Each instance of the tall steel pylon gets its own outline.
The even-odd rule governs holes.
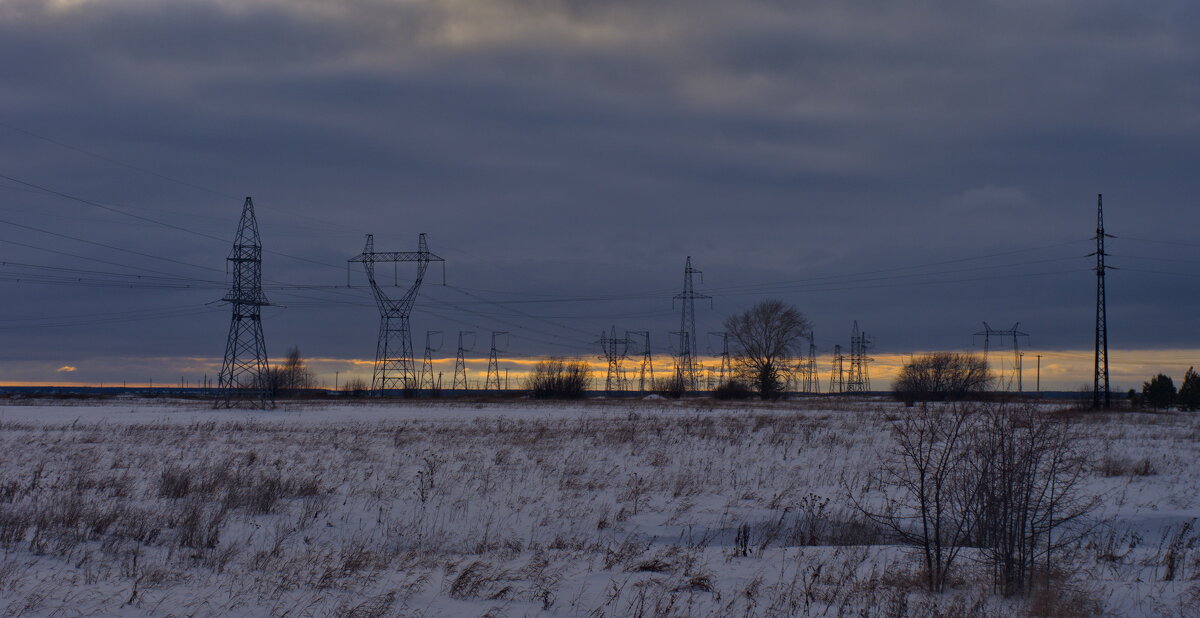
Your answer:
[[[459,331],[454,378],[452,384],[452,389],[456,391],[461,390],[468,390],[467,371],[465,360],[465,353],[473,349],[475,340],[473,331]],[[472,344],[468,347],[464,347],[464,335],[472,335]]]
[[[867,355],[867,351],[872,342],[865,333],[860,331],[857,321],[854,321],[852,330],[849,374],[845,382],[845,392],[870,392],[870,382],[868,368],[868,363],[872,360]]]
[[[641,345],[640,354],[642,357],[638,380],[638,388],[639,392],[646,392],[648,385],[652,390],[654,386],[653,362],[650,344],[650,336],[649,331],[626,331],[626,338],[632,345],[635,336],[641,339],[637,342]]]
[[[844,356],[840,344],[835,344],[833,353],[829,389],[829,393],[843,393],[846,389],[846,384],[844,362]]]
[[[227,261],[232,274],[230,289],[222,300],[231,304],[232,315],[222,367],[218,380],[219,387],[217,407],[232,407],[243,404],[266,409],[271,403],[271,396],[267,381],[269,368],[261,319],[261,308],[269,304],[262,290],[262,246],[251,197],[245,198],[237,234]]]
[[[975,333],[976,337],[983,337],[984,349],[984,360],[986,364],[989,360],[989,354],[991,347],[991,341],[994,337],[1003,342],[1011,339],[1011,348],[1013,356],[1012,373],[1002,385],[998,382],[998,388],[1011,389],[1015,388],[1016,392],[1021,392],[1023,388],[1022,379],[1020,341],[1023,337],[1028,345],[1029,335],[1019,330],[1019,322],[1014,324],[1011,329],[993,329],[987,322],[983,322],[984,330]]]
[[[498,336],[507,336],[509,332],[501,331],[493,331],[491,334],[491,343],[487,373],[485,379],[485,390],[501,391],[501,379],[498,364],[498,354],[507,351],[507,340],[502,350],[498,347],[497,342]]]
[[[602,332],[600,338],[597,343],[601,349],[601,358],[607,360],[607,369],[605,387],[606,392],[611,395],[624,389],[624,379],[621,364],[628,354],[630,343],[628,336],[618,339],[614,325],[609,332]]]
[[[684,275],[684,287],[682,292],[672,298],[681,302],[681,321],[680,330],[676,333],[679,337],[679,346],[676,364],[676,378],[684,384],[686,390],[697,390],[698,380],[695,347],[697,343],[695,321],[694,300],[699,299],[707,299],[711,301],[711,297],[694,291],[693,276],[699,274],[703,283],[702,272],[693,268],[690,255],[686,261]]]
[[[807,394],[815,394],[819,392],[820,388],[817,371],[816,360],[816,348],[813,335],[810,332],[808,336],[809,341],[807,358],[802,359],[799,363],[799,382],[800,392]]]
[[[709,335],[719,337],[721,342],[721,350],[718,355],[719,359],[719,364],[717,382],[718,387],[731,380],[733,376],[730,351],[729,350],[729,337],[728,332],[722,331],[709,332]]]
[[[1102,194],[1097,195],[1097,209],[1096,250],[1094,254],[1097,260],[1095,269],[1097,278],[1094,371],[1093,408],[1109,408],[1111,404],[1111,395],[1109,381],[1109,365],[1106,314],[1106,297],[1105,276],[1106,270],[1114,268],[1105,264],[1105,238],[1110,236],[1105,233],[1104,228],[1102,201]]]
[[[442,331],[426,331],[425,349],[421,374],[420,388],[427,389],[432,392],[437,389],[437,385],[434,379],[432,353],[438,351],[442,345],[441,338],[437,347],[431,345],[433,335],[442,335]]]
[[[419,246],[417,252],[378,252],[374,250],[373,235],[367,234],[364,251],[347,263],[362,263],[365,270],[380,313],[380,325],[372,384],[372,390],[377,394],[396,389],[410,390],[417,387],[419,378],[414,366],[409,318],[429,263],[435,261],[444,263],[444,259],[428,251],[425,233],[419,234]],[[376,263],[394,263],[415,262],[417,266],[417,275],[404,295],[398,299],[391,299],[377,282],[375,268]]]

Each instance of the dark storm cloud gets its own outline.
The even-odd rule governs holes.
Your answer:
[[[451,284],[505,294],[428,288],[413,328],[514,330],[514,352],[581,353],[602,327],[654,329],[660,343],[675,326],[668,290],[679,286],[684,255],[694,255],[717,299],[699,312],[704,331],[719,328],[719,317],[767,294],[784,295],[812,315],[825,346],[841,340],[857,318],[891,351],[967,345],[978,321],[1022,322],[1041,346],[1087,347],[1091,292],[1086,260],[1044,261],[1087,254],[1087,243],[931,268],[960,283],[928,286],[900,271],[772,288],[733,287],[871,271],[1083,239],[1091,234],[1095,193],[1105,191],[1117,235],[1186,240],[1198,147],[1198,9],[1188,2],[494,2],[29,2],[0,4],[0,120],[214,191],[204,191],[109,163],[0,127],[0,172],[226,239],[232,235],[242,194],[255,195],[267,248],[333,266],[267,254],[266,272],[276,281],[336,284],[346,279],[341,263],[362,248],[361,232],[375,232],[381,249],[409,249],[420,230],[448,260]],[[78,366],[71,379],[84,379],[83,357],[217,356],[227,317],[217,311],[198,317],[95,326],[3,330],[5,359]],[[5,180],[0,214],[8,220],[223,270],[224,245],[33,192]],[[363,293],[277,290],[267,338],[278,355],[289,342],[325,357],[368,357],[374,337],[374,311]],[[1188,278],[1122,272],[1113,277],[1114,341],[1128,347],[1180,346],[1198,293]],[[221,290],[120,290],[5,283],[9,319],[166,307],[210,302]],[[0,237],[206,279],[223,275],[8,227]],[[484,299],[527,300],[644,292],[657,296],[614,301],[494,306]],[[1185,260],[1187,247],[1116,241],[1113,253]],[[82,268],[78,259],[3,245],[4,258]],[[1004,269],[965,271],[977,266],[1026,262]],[[1186,270],[1143,260],[1147,270]]]

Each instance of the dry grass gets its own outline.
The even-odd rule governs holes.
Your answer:
[[[579,417],[542,417],[531,403],[524,414],[491,413],[474,418],[436,419],[413,421],[310,423],[240,421],[70,424],[0,423],[0,443],[8,462],[0,470],[0,598],[18,613],[51,613],[66,607],[101,615],[133,611],[199,614],[315,614],[353,616],[562,613],[601,616],[757,616],[860,613],[868,616],[1010,614],[1024,602],[995,598],[983,577],[967,572],[944,598],[931,598],[914,585],[913,559],[850,509],[842,491],[877,492],[872,464],[889,443],[889,419],[904,411],[879,402],[839,401],[842,411],[808,402],[759,405],[683,401],[651,406],[609,402],[581,408]],[[1153,558],[1157,580],[1186,581],[1193,571],[1188,534],[1166,538],[1156,557],[1126,555],[1130,542],[1115,534],[1109,546],[1083,551],[1091,564],[1125,564]],[[1104,425],[1108,443],[1149,427],[1171,441],[1193,429],[1169,424]],[[1138,481],[1146,478],[1135,465],[1097,463],[1096,479]],[[1028,610],[1051,606],[1034,596]]]

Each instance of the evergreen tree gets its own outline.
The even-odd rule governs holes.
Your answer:
[[[1148,382],[1144,383],[1142,390],[1143,397],[1145,404],[1151,406],[1156,410],[1170,407],[1176,396],[1176,387],[1170,377],[1160,373]]]
[[[1178,393],[1177,402],[1180,408],[1186,410],[1195,410],[1200,409],[1200,375],[1193,368],[1189,368],[1186,373]]]

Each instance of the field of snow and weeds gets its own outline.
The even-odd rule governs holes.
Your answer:
[[[1200,417],[1183,414],[1073,415],[1090,462],[1084,490],[1103,499],[1091,535],[1066,557],[1052,587],[1025,599],[995,595],[985,566],[966,559],[945,594],[925,594],[917,555],[892,541],[851,507],[848,493],[868,497],[903,408],[886,401],[841,401],[762,406],[643,401],[578,404],[440,404],[292,406],[269,412],[212,411],[195,402],[5,402],[0,407],[0,602],[6,615],[217,615],[474,616],[577,615],[583,616],[976,615],[1200,615],[1200,554],[1193,522],[1200,513]]]

